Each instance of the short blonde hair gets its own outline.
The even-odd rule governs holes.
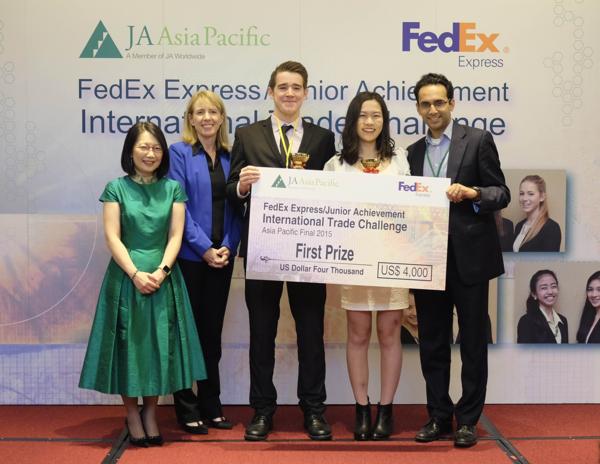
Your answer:
[[[199,140],[195,129],[190,122],[190,117],[193,113],[194,105],[203,98],[215,106],[223,117],[223,121],[217,134],[216,143],[217,150],[223,149],[229,151],[228,127],[226,110],[223,100],[215,93],[207,90],[203,90],[194,94],[190,99],[187,104],[184,117],[184,125],[182,138],[184,142],[194,146]]]

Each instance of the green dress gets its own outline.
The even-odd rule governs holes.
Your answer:
[[[179,267],[175,264],[171,273],[156,292],[146,295],[140,293],[126,273],[111,259],[102,284],[80,380],[79,387],[111,394],[119,394],[131,397],[161,395],[191,387],[194,381],[206,378],[204,361],[185,284]],[[121,240],[127,248],[133,262],[140,271],[154,272],[161,262],[167,242],[173,203],[188,200],[177,181],[164,178],[152,184],[137,184],[127,176],[109,182],[100,198],[101,202],[118,202],[120,207]]]

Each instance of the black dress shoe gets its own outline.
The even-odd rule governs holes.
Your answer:
[[[186,422],[180,421],[179,423],[180,427],[186,432],[190,434],[199,434],[203,435],[208,434],[208,428],[200,421],[193,421]],[[193,423],[195,425],[189,425]]]
[[[372,435],[372,439],[376,441],[381,440],[387,440],[393,432],[393,407],[392,403],[386,405],[382,405],[378,402],[377,410],[377,414],[374,427]]]
[[[363,441],[370,440],[372,435],[371,428],[371,404],[363,405],[356,403],[355,408],[355,418],[354,439],[358,441]]]
[[[129,428],[127,419],[125,420],[126,428],[127,426],[129,437],[128,435],[128,440],[131,445],[137,447],[144,447],[144,448],[148,447],[148,443],[146,435],[142,437],[138,438],[133,437]]]
[[[131,445],[137,447],[142,447],[147,448],[148,446],[148,442],[146,437],[140,438],[135,438],[130,435],[129,434],[128,440]]]
[[[144,415],[143,417],[144,408],[142,408],[140,412],[140,417],[142,422],[142,426],[146,437],[146,441],[148,445],[158,446],[162,446],[164,442],[164,440],[161,434],[156,435],[152,436],[148,435],[144,421]]]
[[[330,440],[332,437],[331,428],[325,419],[322,414],[310,413],[305,415],[304,424],[304,428],[307,430],[309,438],[313,440]]]
[[[208,427],[213,428],[219,429],[228,430],[233,428],[233,425],[226,417],[222,416],[221,417],[213,419],[203,419],[203,421]],[[216,419],[221,419],[219,420],[214,420]]]
[[[158,446],[162,446],[164,442],[164,440],[161,434],[159,434],[155,436],[147,436],[146,442],[147,440],[148,445]]]
[[[437,440],[443,436],[448,434],[452,432],[452,427],[451,422],[443,422],[437,419],[433,418],[426,425],[422,427],[416,435],[414,439],[418,442],[429,442]]]
[[[475,425],[462,425],[457,428],[455,433],[454,440],[454,445],[457,447],[470,447],[476,444],[478,439]]]
[[[259,441],[266,440],[269,432],[272,428],[272,418],[268,416],[259,414],[255,414],[251,422],[246,428],[244,436],[245,440],[250,441]]]

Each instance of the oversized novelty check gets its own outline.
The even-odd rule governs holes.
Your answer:
[[[449,206],[445,193],[450,179],[422,177],[400,177],[385,175],[268,168],[261,168],[261,178],[252,188],[246,275],[250,279],[334,283],[339,284],[430,289],[444,289],[445,285]]]

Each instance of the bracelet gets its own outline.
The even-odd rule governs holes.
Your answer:
[[[136,269],[134,273],[132,274],[131,278],[132,282],[139,271],[139,269]]]

